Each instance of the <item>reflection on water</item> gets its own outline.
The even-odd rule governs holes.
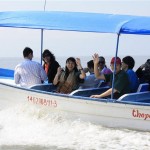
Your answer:
[[[124,129],[120,129],[108,128],[93,124],[89,122],[84,122],[79,119],[75,120],[73,119],[65,119],[68,114],[61,112],[53,112],[46,110],[42,110],[35,107],[26,105],[27,106],[18,106],[6,109],[0,111],[0,150],[93,150],[106,149],[104,150],[117,149],[125,150],[130,149],[143,150],[143,149],[147,150],[150,146],[150,132],[142,132]]]

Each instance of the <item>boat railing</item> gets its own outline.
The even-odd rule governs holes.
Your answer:
[[[38,84],[30,87],[30,89],[33,89],[42,91],[51,92],[55,90],[56,90],[56,86],[55,86],[51,83],[47,83],[49,84]]]
[[[142,92],[149,91],[149,85],[150,87],[149,83],[141,83],[138,88],[137,91],[138,92]]]
[[[117,101],[127,101],[142,102],[146,102],[150,103],[150,94],[149,87],[149,83],[141,83],[138,88],[137,90],[138,91],[134,93],[130,93],[122,95]]]
[[[145,91],[147,92],[133,93],[125,94],[118,99],[116,100],[119,101],[123,101],[130,102],[128,101],[132,102],[130,101],[135,102],[137,102],[150,103],[150,91]]]
[[[81,89],[76,90],[69,94],[71,96],[79,96],[86,97],[90,97],[91,95],[100,94],[104,92],[110,88],[109,86],[104,86],[106,87],[95,88]]]

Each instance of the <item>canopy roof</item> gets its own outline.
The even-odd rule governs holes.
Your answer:
[[[150,33],[150,17],[134,16],[125,15],[107,14],[93,13],[73,12],[69,12],[49,11],[10,11],[6,12],[0,12],[0,27],[24,28],[40,29],[53,30],[73,31],[86,32],[94,32],[111,33],[136,34],[145,34],[149,35]]]

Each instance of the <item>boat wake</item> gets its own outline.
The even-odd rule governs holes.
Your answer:
[[[78,118],[77,120],[71,119],[66,119],[67,113],[55,111],[51,112],[46,110],[38,109],[37,107],[26,105],[19,105],[14,107],[2,109],[0,112],[0,149],[11,150],[11,149],[16,150],[22,150],[29,149],[36,150],[40,149],[47,150],[63,149],[72,150],[83,150],[96,149],[94,150],[103,149],[131,149],[129,148],[136,149],[148,149],[150,146],[150,132],[144,132],[134,131],[123,129],[116,129],[101,127],[103,126],[93,124],[89,122],[84,122]]]

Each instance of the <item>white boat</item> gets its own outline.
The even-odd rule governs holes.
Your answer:
[[[28,89],[16,86],[13,81],[13,70],[1,68],[0,71],[0,109],[14,105],[21,104],[25,104],[34,105],[43,109],[54,111],[62,111],[69,115],[73,116],[80,119],[103,125],[109,127],[126,128],[130,129],[146,131],[150,131],[150,91],[143,89],[150,85],[146,84],[140,85],[142,89],[139,87],[139,91],[135,93],[131,93],[123,95],[118,99],[113,99],[113,94],[111,99],[104,99],[90,98],[89,96],[93,94],[97,94],[102,92],[108,89],[108,87],[103,87],[91,89],[80,89],[75,91],[68,95],[64,94],[60,94],[52,92],[55,87],[53,85],[49,84],[36,85]],[[68,12],[34,11],[17,11],[13,12],[0,12],[0,27],[22,28],[41,29],[41,53],[43,48],[43,30],[62,30],[67,31],[86,32],[113,33],[118,35],[117,38],[116,51],[115,56],[117,56],[118,49],[119,39],[120,34],[150,34],[150,17],[143,17],[123,15],[102,14],[94,13]]]

